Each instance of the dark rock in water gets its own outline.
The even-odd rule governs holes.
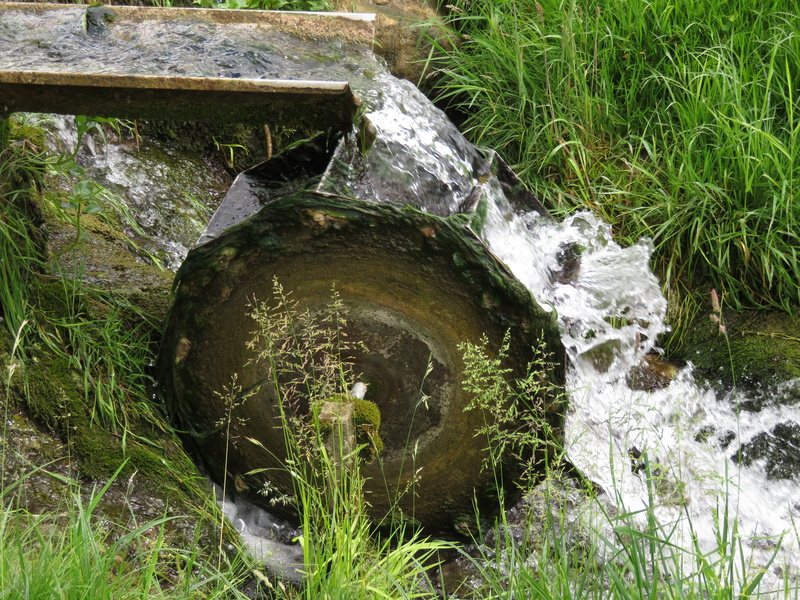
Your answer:
[[[800,473],[800,425],[792,421],[788,421],[776,424],[769,433],[763,432],[758,434],[745,444],[730,458],[736,463],[748,466],[759,460],[766,459],[765,470],[769,479],[791,479]]]
[[[736,437],[736,432],[729,430],[719,432],[714,425],[705,425],[694,436],[695,441],[699,443],[710,443],[713,437],[715,442],[723,449],[727,449]]]
[[[641,362],[632,369],[628,376],[627,381],[630,388],[634,390],[640,390],[650,392],[667,387],[678,373],[680,367],[674,363],[653,354],[648,354],[643,358]]]
[[[560,269],[552,274],[552,278],[555,283],[568,284],[575,281],[579,275],[582,250],[578,244],[574,242],[570,242],[561,246],[557,255],[557,259]]]
[[[756,412],[769,405],[796,403],[800,397],[798,384],[786,384],[800,379],[800,322],[797,317],[776,311],[741,313],[725,312],[721,319],[725,329],[720,327],[719,317],[709,309],[708,314],[700,314],[690,328],[690,332],[682,337],[681,348],[674,350],[673,355],[695,364],[695,374],[708,380],[711,384],[729,388],[735,385],[737,389],[746,393],[746,399],[741,400],[741,395],[730,396],[739,399],[738,409]],[[775,395],[776,385],[779,393]]]
[[[712,437],[716,431],[716,427],[712,425],[708,425],[701,428],[695,435],[694,440],[699,443],[703,443],[708,441]]]
[[[86,30],[89,35],[98,36],[108,34],[109,24],[114,22],[116,15],[113,10],[105,6],[99,5],[87,7],[85,14],[85,22]]]
[[[255,493],[269,483],[285,493],[292,493],[292,477],[284,465],[284,434],[277,419],[280,406],[272,385],[262,385],[268,371],[247,347],[257,324],[249,317],[251,301],[273,302],[273,277],[303,308],[319,314],[330,302],[333,284],[346,310],[348,339],[365,343],[367,350],[351,351],[355,374],[370,384],[367,399],[378,405],[382,416],[380,431],[385,447],[379,459],[362,466],[371,515],[378,521],[393,511],[432,530],[448,530],[458,515],[473,514],[475,502],[496,507],[493,472],[482,469],[485,441],[474,434],[485,424],[482,412],[463,410],[469,399],[461,386],[464,368],[460,343],[479,343],[485,333],[492,349],[498,348],[507,331],[510,337],[509,367],[514,375],[522,375],[532,358],[532,346],[543,332],[556,366],[548,375],[557,386],[563,382],[564,352],[551,314],[540,310],[528,292],[458,219],[437,217],[411,208],[338,198],[304,192],[269,202],[257,214],[191,251],[178,273],[159,363],[160,378],[169,408],[218,481],[229,476]],[[242,389],[258,391],[233,409],[230,435],[218,426],[228,409],[220,394],[236,372]],[[563,418],[560,402],[548,402],[546,417],[558,431]],[[517,467],[509,457],[506,474],[512,477]],[[411,489],[396,503],[398,491]]]
[[[718,439],[719,444],[722,449],[727,449],[730,445],[736,438],[736,434],[733,430],[728,430],[719,434]]]
[[[638,448],[636,446],[632,446],[628,451],[629,456],[631,464],[631,472],[635,474],[641,473],[645,472],[646,466],[646,461],[642,457],[642,451]]]

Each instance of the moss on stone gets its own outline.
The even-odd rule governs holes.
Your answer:
[[[757,387],[763,385],[772,385],[800,377],[800,318],[781,312],[759,312],[741,313],[725,312],[722,319],[723,328],[710,314],[701,314],[695,318],[686,335],[683,345],[677,353],[680,358],[693,362],[698,373],[709,379],[722,382],[725,386],[738,385]]]
[[[369,458],[371,459],[380,454],[384,448],[384,444],[379,434],[379,430],[381,422],[381,415],[379,407],[373,402],[363,399],[356,398],[353,400],[354,406],[354,422],[356,430],[357,441],[362,444],[366,444],[370,454]]]
[[[358,398],[348,394],[340,394],[326,398],[319,402],[314,403],[312,410],[314,422],[322,434],[330,433],[331,427],[330,423],[318,420],[322,405],[326,402],[343,403],[352,403],[354,408],[353,419],[356,436],[356,443],[360,446],[365,446],[364,459],[371,460],[383,451],[384,444],[379,434],[379,430],[381,422],[381,415],[379,407],[374,402]]]
[[[140,281],[130,294],[111,294],[96,292],[84,287],[79,279],[45,276],[28,277],[27,292],[32,321],[50,342],[37,342],[24,349],[28,355],[15,374],[13,384],[16,400],[34,420],[62,440],[79,473],[88,478],[102,480],[109,478],[124,464],[120,477],[128,477],[137,472],[137,480],[174,506],[188,508],[196,505],[195,498],[202,494],[197,482],[199,475],[166,423],[155,423],[157,411],[153,406],[146,421],[134,409],[128,413],[126,430],[115,433],[102,428],[92,417],[92,390],[84,391],[84,376],[75,369],[71,361],[73,351],[64,327],[83,324],[92,328],[92,323],[105,323],[112,318],[118,321],[122,331],[138,326],[143,346],[153,343],[158,334],[159,322],[169,295],[170,274],[163,274],[153,266],[140,264],[130,254],[126,257],[135,265],[154,272],[159,284],[147,291]],[[143,317],[140,305],[152,295],[162,306],[154,318]],[[138,293],[141,297],[137,307],[131,295]],[[111,253],[113,261],[121,258],[122,254]]]
[[[7,119],[9,140],[23,144],[34,150],[40,150],[45,147],[45,132],[43,128],[37,125],[33,125],[26,123],[21,123],[12,118]]]
[[[9,117],[8,117],[0,113],[0,154],[8,148],[10,140],[10,135],[11,127]]]
[[[199,475],[194,465],[165,424],[162,431],[141,424],[131,423],[131,430],[124,436],[111,433],[93,422],[90,407],[86,405],[77,373],[72,370],[66,357],[41,354],[28,363],[24,373],[19,375],[27,385],[26,404],[31,415],[40,423],[55,433],[66,445],[82,476],[102,480],[109,478],[125,463],[118,477],[129,477],[134,473],[156,494],[175,505],[187,509],[196,504],[195,498],[202,494],[199,487]]]
[[[121,309],[127,318],[136,323],[144,319],[152,323],[153,329],[157,330],[167,311],[173,274],[147,262],[135,253],[128,239],[91,215],[86,215],[82,225],[84,234],[80,243],[75,243],[75,228],[55,219],[48,219],[49,251],[62,272],[75,274],[83,283],[98,284],[103,289],[113,290],[118,296],[113,309]],[[59,278],[53,286],[65,286]],[[96,305],[97,311],[103,311],[102,306]],[[57,292],[53,288],[44,295]]]
[[[67,293],[64,283],[60,278],[39,278],[30,285],[30,292],[33,305],[41,317],[50,319],[69,318],[74,316],[74,304],[75,298],[71,298]]]

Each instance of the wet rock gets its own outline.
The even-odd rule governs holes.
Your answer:
[[[785,421],[774,426],[770,432],[759,433],[748,442],[742,445],[738,452],[730,457],[734,462],[746,466],[750,466],[757,461],[764,460],[766,473],[769,479],[790,479],[800,474],[800,425],[792,421]]]
[[[95,36],[102,36],[108,33],[109,26],[116,19],[116,15],[113,10],[105,6],[99,5],[94,5],[87,8],[84,15],[86,32],[90,35]]]
[[[732,442],[736,439],[736,433],[730,430],[720,431],[713,425],[706,425],[697,432],[694,437],[695,441],[699,443],[711,443],[712,441],[719,445],[723,450],[728,448]]]
[[[140,261],[158,263],[171,270],[176,270],[189,248],[193,246],[230,185],[231,179],[221,164],[221,160],[197,148],[200,144],[197,138],[185,143],[159,135],[160,129],[150,135],[122,131],[103,134],[91,131],[82,138],[75,160],[85,171],[79,176],[83,180],[92,180],[98,187],[92,200],[102,211],[97,215],[106,226],[100,235],[123,246],[123,250]],[[73,117],[48,117],[45,126],[52,132],[48,137],[48,146],[59,152],[73,152],[75,142]],[[48,197],[56,204],[69,201],[76,178],[62,178],[48,181]],[[143,124],[138,127],[143,131],[150,129]],[[205,131],[209,141],[213,132]],[[57,221],[66,222],[62,215]]]
[[[639,364],[632,368],[627,378],[627,382],[630,388],[634,390],[640,390],[650,392],[667,387],[675,377],[679,371],[681,367],[675,363],[654,354],[648,354],[641,360]]]
[[[694,438],[696,442],[701,443],[707,442],[714,434],[716,431],[716,427],[712,425],[708,425],[703,427],[696,433]]]
[[[677,356],[694,364],[696,375],[707,379],[709,383],[726,388],[736,387],[746,392],[746,399],[741,402],[739,409],[755,412],[768,405],[798,402],[798,385],[789,383],[800,379],[800,321],[797,316],[775,311],[741,313],[725,312],[722,318],[724,330],[720,328],[720,323],[710,318],[711,314],[710,308],[707,314],[700,314],[684,337],[682,347],[676,352]],[[780,394],[774,394],[777,385],[784,391]]]
[[[720,433],[718,437],[719,444],[722,449],[727,449],[730,445],[737,437],[735,432],[731,430],[727,430]]]
[[[47,232],[48,250],[53,257],[52,262],[59,273],[78,278],[86,284],[107,290],[113,290],[127,297],[131,303],[153,319],[154,323],[160,321],[166,314],[169,304],[169,294],[174,274],[155,265],[147,253],[133,245],[130,239],[96,218],[83,217],[81,240],[76,242],[78,232],[74,226],[52,218],[48,219],[45,228]]]
[[[569,284],[577,280],[580,270],[580,266],[582,250],[578,244],[574,242],[570,242],[562,245],[557,255],[557,260],[559,269],[552,274],[552,281],[562,284]]]

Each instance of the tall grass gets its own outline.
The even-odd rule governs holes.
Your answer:
[[[366,456],[373,457],[379,446],[371,429],[361,435],[356,429],[353,444],[347,443],[341,422],[323,426],[317,418],[324,401],[355,402],[347,393],[355,382],[352,365],[346,358],[348,351],[360,345],[348,340],[344,331],[346,320],[343,303],[334,290],[330,304],[316,314],[301,310],[276,279],[271,302],[253,302],[252,314],[258,329],[249,345],[266,368],[268,381],[277,398],[287,453],[285,465],[292,475],[291,497],[286,499],[294,504],[301,516],[303,560],[303,584],[300,596],[309,600],[325,599],[429,598],[434,592],[427,570],[435,565],[437,552],[453,548],[450,543],[420,537],[420,533],[396,524],[378,536],[374,524],[368,514],[360,465]]]
[[[800,593],[798,582],[785,575],[774,579],[770,589],[759,588],[778,557],[782,536],[762,540],[773,545],[762,564],[755,564],[738,528],[735,512],[723,496],[713,517],[716,542],[712,549],[702,548],[690,517],[664,522],[656,517],[655,494],[650,499],[651,505],[638,511],[631,511],[609,499],[586,497],[581,501],[575,502],[575,484],[563,485],[564,476],[554,471],[539,489],[542,512],[528,514],[522,523],[509,524],[504,518],[491,544],[481,544],[479,553],[470,556],[469,561],[477,576],[469,587],[473,597],[496,600],[518,598],[597,600],[610,598],[630,600],[670,599],[797,598]],[[657,479],[656,471],[648,466],[643,473],[651,483]]]
[[[63,357],[81,380],[86,406],[91,407],[93,420],[124,440],[132,430],[131,421],[144,419],[155,425],[161,422],[149,397],[151,383],[146,373],[153,356],[149,332],[157,330],[158,324],[119,295],[92,289],[83,281],[80,269],[69,275],[60,272],[48,259],[44,245],[45,235],[37,222],[39,193],[45,171],[60,172],[71,167],[70,158],[48,155],[41,145],[42,131],[33,123],[22,119],[11,123],[12,146],[0,153],[0,315],[15,344],[20,359],[25,362],[29,346],[45,347],[50,355]]]
[[[754,4],[744,0],[677,2],[670,0],[457,0],[451,4],[451,21],[462,37],[459,46],[441,49],[445,57],[436,62],[437,97],[465,115],[464,129],[474,142],[498,148],[555,213],[589,207],[611,222],[620,241],[633,242],[644,236],[654,238],[656,262],[666,288],[687,289],[708,285],[724,291],[735,306],[789,306],[800,302],[798,285],[797,174],[800,143],[796,106],[800,79],[800,18],[790,5],[776,0]]]
[[[21,324],[28,318],[28,308],[27,286],[34,273],[40,269],[39,251],[33,234],[35,230],[30,218],[25,212],[25,202],[33,187],[40,182],[45,168],[43,149],[34,141],[23,138],[15,141],[14,146],[0,149],[0,315],[11,336],[16,336],[20,331]],[[13,140],[14,129],[9,119],[8,126]]]
[[[24,486],[28,477],[56,477],[65,491],[65,498],[53,498],[54,510],[33,515],[20,506],[13,488],[7,488],[0,496],[0,596],[9,600],[38,598],[130,599],[247,598],[240,591],[242,568],[230,565],[224,570],[216,570],[202,560],[199,549],[180,549],[169,546],[165,533],[170,518],[164,517],[138,524],[132,512],[125,518],[124,506],[120,508],[118,521],[97,510],[114,479],[85,497],[79,483],[39,468],[33,470],[17,484]],[[65,503],[65,510],[55,510],[59,503]]]

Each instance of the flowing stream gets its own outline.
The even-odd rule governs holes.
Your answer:
[[[799,511],[797,482],[792,479],[768,481],[763,462],[740,468],[731,458],[736,448],[775,426],[800,417],[796,407],[774,404],[757,413],[736,411],[742,392],[719,392],[694,380],[691,364],[681,370],[667,387],[649,392],[631,388],[630,371],[649,351],[657,351],[656,337],[665,331],[666,302],[648,265],[651,246],[647,239],[627,249],[612,241],[610,227],[589,213],[578,213],[555,225],[536,214],[518,214],[503,209],[502,198],[494,204],[493,216],[483,235],[487,243],[544,306],[551,305],[556,312],[569,358],[567,385],[570,398],[564,442],[568,458],[590,480],[606,493],[600,497],[612,515],[616,511],[639,513],[635,521],[644,527],[647,517],[643,509],[652,506],[666,540],[690,550],[695,537],[702,552],[717,549],[718,533],[735,524],[744,541],[743,560],[757,567],[766,566],[780,539],[781,548],[761,588],[779,586],[783,575],[794,572],[798,565],[797,535],[793,520]],[[562,279],[564,249],[577,243],[584,248],[577,271]],[[649,489],[641,457],[646,453],[656,475]]]
[[[556,313],[569,359],[568,378],[569,405],[565,436],[567,457],[584,475],[606,492],[604,500],[618,509],[639,512],[655,500],[654,512],[662,524],[680,522],[673,542],[690,549],[693,534],[704,551],[715,548],[715,533],[727,518],[745,539],[745,559],[764,566],[781,534],[786,534],[765,586],[780,584],[780,573],[793,573],[800,563],[793,519],[800,509],[800,489],[795,479],[768,481],[763,460],[743,468],[730,459],[736,448],[779,423],[800,422],[798,408],[771,402],[758,413],[736,412],[737,400],[695,383],[690,364],[665,388],[650,393],[631,388],[628,374],[650,351],[657,351],[658,336],[666,331],[666,302],[648,265],[652,245],[646,240],[626,249],[613,242],[610,227],[588,213],[578,213],[558,223],[534,210],[521,209],[507,200],[482,151],[476,150],[413,84],[393,78],[370,52],[320,44],[286,51],[285,40],[233,40],[222,31],[188,24],[174,32],[176,47],[191,57],[206,47],[215,58],[198,61],[202,68],[191,75],[347,79],[365,104],[359,130],[345,136],[334,154],[338,172],[329,171],[315,184],[320,191],[352,194],[364,199],[408,203],[446,217],[478,202],[487,212],[478,232],[491,250],[528,288],[540,304]],[[84,166],[104,177],[129,199],[130,209],[143,224],[153,221],[152,232],[173,240],[173,268],[186,250],[185,236],[155,222],[153,207],[158,197],[150,186],[165,175],[157,170],[126,169],[123,162],[138,160],[134,152],[127,159],[105,150],[83,152]],[[44,55],[76,68],[74,18],[55,26],[68,32],[64,41],[34,41]],[[240,531],[256,537],[264,527],[283,527],[249,508],[225,506]],[[154,40],[139,39],[133,58],[119,52],[112,37],[102,39],[122,64],[151,65],[143,59],[152,41],[161,49],[168,33],[156,33]],[[646,455],[661,473],[655,491],[649,490],[638,457]],[[195,61],[170,55],[163,60],[167,73],[186,72]],[[0,66],[22,68],[36,58],[25,53],[3,56]],[[0,37],[12,37],[6,26]]]

